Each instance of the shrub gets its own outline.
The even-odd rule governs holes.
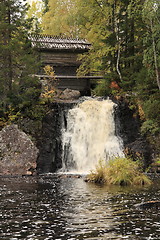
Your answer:
[[[94,182],[97,183],[104,183],[118,185],[132,185],[139,184],[137,185],[151,184],[151,180],[144,174],[142,172],[140,169],[140,166],[138,162],[133,161],[129,158],[122,158],[118,157],[109,161],[109,163],[107,164],[101,161],[99,163],[96,167],[95,171],[91,171],[91,172],[87,177],[88,181]]]
[[[100,80],[97,85],[93,91],[93,95],[94,94],[98,96],[109,96],[110,94],[117,95],[117,93],[118,93],[120,89],[119,88],[118,81],[119,83],[119,77],[116,73],[112,72],[113,73],[108,73],[105,77],[104,75],[104,79]]]
[[[152,120],[147,120],[144,122],[143,123],[141,127],[141,130],[142,134],[146,134],[149,133],[154,135],[155,134],[160,132],[160,128],[156,122]]]
[[[111,89],[109,87],[109,83],[105,81],[107,80],[104,79],[100,81],[99,81],[97,86],[96,87],[92,92],[93,96],[95,93],[95,95],[100,96],[107,96],[111,93]]]

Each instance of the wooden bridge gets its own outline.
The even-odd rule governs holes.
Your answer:
[[[44,68],[46,65],[50,65],[54,69],[56,77],[59,81],[58,88],[63,90],[69,88],[75,90],[79,90],[84,96],[90,92],[90,81],[95,80],[102,79],[102,76],[77,76],[77,70],[81,64],[78,58],[79,54],[82,54],[89,51],[92,45],[87,41],[83,39],[75,39],[56,36],[48,35],[30,35],[29,38],[31,42],[32,47],[38,51],[40,56],[41,66],[39,73],[37,75],[40,79],[49,78],[45,75]]]

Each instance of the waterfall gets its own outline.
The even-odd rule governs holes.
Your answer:
[[[80,173],[87,173],[91,170],[95,169],[95,167],[100,160],[104,160],[107,161],[111,158],[115,156],[124,156],[123,151],[123,144],[121,138],[115,135],[114,111],[116,104],[109,100],[99,100],[91,98],[80,103],[76,106],[68,111],[66,122],[66,126],[63,127],[62,134],[62,138],[63,158],[62,156],[63,171],[66,171]]]

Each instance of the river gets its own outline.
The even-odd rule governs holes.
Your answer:
[[[66,178],[61,178],[55,175],[50,176],[24,177],[0,178],[0,240],[16,240],[20,239],[35,240],[47,240],[51,239],[58,240],[65,240],[86,239],[91,240],[122,239],[139,240],[144,239],[148,240],[152,239],[156,240],[160,239],[160,213],[156,209],[148,210],[138,210],[133,206],[142,201],[155,200],[159,200],[160,196],[160,186],[158,181],[151,187],[136,188],[112,186],[102,186],[84,182],[84,179]]]

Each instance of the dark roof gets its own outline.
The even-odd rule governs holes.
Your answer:
[[[50,50],[55,49],[66,50],[70,49],[73,50],[89,50],[91,46],[91,44],[85,40],[83,39],[77,39],[61,37],[57,36],[47,35],[37,34],[33,34],[35,35],[30,35],[29,38],[31,41],[32,48],[33,47],[40,49],[46,49]]]

